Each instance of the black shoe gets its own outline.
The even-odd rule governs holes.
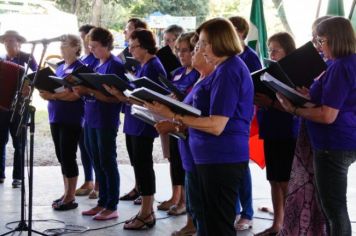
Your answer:
[[[20,188],[21,187],[22,181],[18,179],[13,179],[12,186],[14,188]]]
[[[6,178],[0,178],[0,184],[4,183],[5,179]]]
[[[132,201],[138,198],[140,195],[136,189],[133,189],[133,190],[123,196],[119,198],[119,200],[126,201]]]
[[[65,211],[74,209],[78,207],[78,203],[75,202],[75,200],[73,200],[67,203],[60,202],[56,204],[58,205],[53,206],[53,209],[59,211]]]

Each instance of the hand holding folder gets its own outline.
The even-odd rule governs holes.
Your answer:
[[[311,42],[309,42],[297,49],[279,61],[275,62],[271,61],[268,67],[252,73],[253,82],[255,87],[255,92],[263,93],[272,98],[275,97],[273,89],[269,90],[267,86],[263,83],[261,79],[263,75],[267,73],[271,76],[287,86],[295,90],[298,87],[305,87],[309,88],[313,82],[315,78],[319,76],[322,72],[326,70],[327,66]]]
[[[198,109],[184,103],[176,100],[168,96],[163,95],[149,89],[145,88],[140,88],[132,91],[127,91],[129,90],[124,91],[124,94],[129,98],[133,99],[137,101],[143,105],[146,102],[152,103],[154,101],[158,102],[165,105],[170,108],[172,112],[177,113],[183,115],[191,115],[197,117],[201,115],[201,111]]]

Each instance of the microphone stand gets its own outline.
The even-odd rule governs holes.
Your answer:
[[[39,67],[36,72],[33,80],[30,86],[31,87],[29,95],[23,99],[22,92],[24,85],[24,79],[23,79],[20,90],[18,92],[18,96],[15,103],[14,111],[12,115],[12,118],[18,115],[20,115],[21,118],[18,125],[16,136],[21,137],[21,140],[25,141],[27,130],[29,120],[30,122],[30,150],[29,171],[28,175],[29,181],[29,188],[28,219],[27,224],[25,218],[25,189],[24,174],[25,170],[24,159],[24,154],[21,158],[21,176],[22,180],[21,191],[21,218],[17,227],[10,231],[0,235],[3,236],[17,232],[27,231],[29,236],[31,236],[32,232],[41,235],[47,236],[48,235],[38,231],[32,229],[32,209],[33,187],[33,168],[34,146],[35,117],[35,106],[30,105],[34,89],[34,85],[37,79],[39,70]],[[40,61],[38,66],[42,65],[43,58],[47,49],[48,43],[43,42],[43,49]],[[19,103],[22,99],[23,101],[20,111],[15,107],[20,107]],[[31,56],[33,55],[35,44],[34,44],[32,49]],[[26,141],[22,143],[25,145]],[[15,113],[19,112],[19,114]],[[28,71],[28,65],[27,68]]]

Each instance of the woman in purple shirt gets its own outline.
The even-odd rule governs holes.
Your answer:
[[[251,77],[247,67],[237,55],[241,50],[240,42],[231,22],[221,18],[215,18],[204,23],[196,30],[199,35],[199,45],[206,61],[215,65],[215,70],[202,83],[193,96],[193,106],[202,111],[202,116],[197,118],[193,116],[169,113],[163,115],[173,119],[182,124],[189,126],[189,142],[199,179],[199,188],[204,210],[203,215],[205,222],[205,229],[206,235],[237,235],[234,228],[235,210],[237,195],[237,189],[241,182],[246,169],[249,158],[249,149],[248,145],[250,126],[253,113],[253,86]],[[160,104],[154,103],[153,110],[160,111]]]
[[[58,199],[53,202],[52,207],[56,210],[68,210],[76,208],[78,205],[75,201],[75,192],[78,176],[78,168],[76,158],[77,147],[82,130],[82,125],[84,108],[83,101],[74,93],[69,89],[65,89],[62,92],[52,93],[45,91],[40,91],[40,95],[43,99],[48,100],[48,109],[51,132],[55,147],[56,155],[61,165],[65,189],[64,194]],[[83,65],[78,58],[81,51],[81,42],[80,38],[74,35],[66,35],[65,39],[61,44],[61,53],[64,60],[64,63],[59,66],[56,71],[56,75],[59,77],[64,77],[71,73],[77,68]]]
[[[168,200],[163,202],[156,207],[160,210],[168,210],[168,215],[177,215],[184,214],[186,211],[185,201],[184,182],[184,172],[178,148],[178,142],[177,138],[166,135],[161,134],[161,142],[163,137],[168,140],[169,148],[169,155],[170,169],[172,185],[172,197]],[[199,77],[199,72],[193,68],[192,63],[192,52],[194,48],[190,41],[195,34],[196,33],[191,32],[181,34],[178,38],[175,45],[175,51],[182,65],[183,66],[175,70],[172,79],[172,83],[184,94],[188,94],[192,87]]]
[[[108,220],[118,217],[117,208],[119,195],[120,179],[116,159],[117,155],[116,150],[116,139],[118,128],[120,122],[119,117],[121,106],[117,99],[107,96],[99,91],[81,86],[78,86],[73,89],[80,95],[85,95],[85,123],[84,127],[85,137],[85,143],[88,148],[90,157],[93,161],[96,177],[99,181],[99,199],[96,207],[90,209],[82,212],[83,215],[94,216],[93,220]],[[102,74],[115,74],[124,79],[124,68],[121,62],[118,58],[111,54],[113,47],[113,36],[108,30],[98,27],[90,31],[89,36],[89,47],[96,58],[99,58],[99,63],[95,69],[96,72]]]
[[[312,84],[309,94],[311,99],[314,103],[319,105],[313,108],[303,108],[297,107],[290,103],[286,98],[277,93],[280,102],[286,111],[300,116],[308,120],[307,126],[311,141],[314,154],[314,167],[316,183],[320,202],[329,224],[329,234],[333,236],[336,235],[343,235],[348,236],[352,234],[350,221],[347,209],[347,201],[346,197],[347,187],[347,175],[349,166],[356,160],[356,48],[356,42],[355,33],[349,20],[342,17],[332,17],[321,22],[316,28],[317,36],[317,41],[325,57],[334,60],[323,76]]]
[[[127,105],[125,108],[125,118],[123,131],[126,135],[126,142],[127,150],[133,165],[138,189],[142,199],[141,209],[137,215],[125,223],[124,229],[129,230],[138,230],[152,228],[156,222],[155,215],[153,209],[154,194],[156,190],[155,181],[155,175],[153,167],[153,160],[152,153],[154,140],[158,135],[154,127],[146,123],[131,115],[131,106]],[[137,29],[130,34],[129,45],[130,52],[136,60],[140,62],[141,66],[136,72],[136,77],[141,77],[145,76],[157,83],[160,83],[158,77],[161,74],[166,76],[165,71],[160,61],[155,55],[157,50],[155,38],[151,31],[144,29]],[[108,91],[121,101],[128,101],[126,97],[120,92],[113,88],[105,87]]]

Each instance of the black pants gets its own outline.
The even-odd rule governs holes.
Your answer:
[[[132,161],[131,163],[133,166],[138,190],[142,196],[149,196],[154,194],[156,190],[155,181],[155,175],[153,167],[153,159],[152,155],[154,138],[141,136],[126,135],[126,144],[129,156]]]
[[[201,194],[203,203],[205,224],[207,236],[236,236],[236,232],[234,228],[235,212],[235,206],[237,198],[238,190],[239,185],[242,183],[242,179],[246,171],[247,165],[247,161],[242,163],[214,164],[197,165],[197,169]]]
[[[184,187],[185,179],[185,171],[184,171],[180,155],[178,144],[178,139],[170,136],[169,138],[170,154],[170,167],[171,175],[172,185],[183,185]]]
[[[79,139],[83,128],[79,125],[65,124],[61,124],[55,123],[50,125],[52,136],[54,142],[56,154],[58,160],[61,165],[61,170],[63,175],[68,178],[77,177],[79,173],[77,164],[76,159],[76,155]]]

